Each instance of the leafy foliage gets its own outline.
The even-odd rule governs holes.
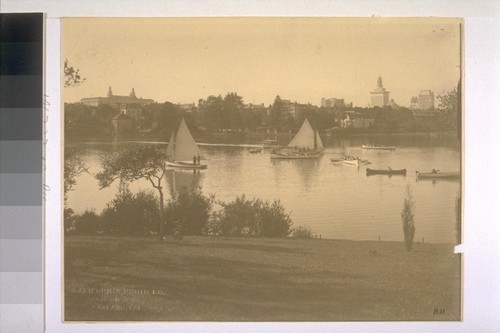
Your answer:
[[[304,225],[300,225],[292,229],[291,236],[291,237],[295,238],[299,238],[304,239],[314,238],[312,227]]]
[[[171,232],[175,235],[201,235],[205,228],[211,214],[214,201],[214,196],[205,196],[199,188],[193,191],[189,191],[186,189],[182,189],[179,194],[168,202],[165,209],[166,211],[166,217],[169,223],[172,228]]]
[[[413,242],[415,233],[414,212],[415,206],[415,202],[411,188],[412,187],[408,184],[406,188],[405,198],[403,204],[403,208],[401,214],[404,236],[405,244],[407,251],[411,251],[413,246]]]
[[[122,183],[119,191],[111,202],[109,202],[101,214],[101,218],[103,223],[103,227],[105,232],[133,235],[145,235],[158,233],[160,228],[160,212],[157,204],[158,200],[151,191],[140,191],[135,194],[131,192],[126,184]]]
[[[64,87],[74,87],[79,85],[86,81],[86,78],[81,77],[79,70],[69,65],[68,60],[69,59],[65,59],[64,64]]]
[[[164,225],[163,213],[164,197],[162,184],[162,180],[165,174],[165,166],[166,154],[160,150],[159,146],[142,146],[137,149],[129,149],[113,154],[108,154],[101,156],[101,161],[102,171],[96,174],[96,178],[101,188],[108,187],[117,179],[124,182],[134,181],[140,179],[147,179],[151,184],[159,193],[159,201],[160,219],[162,222],[160,225],[160,235],[163,239],[164,233]]]
[[[284,237],[289,234],[292,221],[289,214],[285,214],[284,208],[278,199],[271,203],[257,199],[247,200],[244,195],[237,197],[234,201],[227,203],[221,202],[222,210],[214,214],[208,225],[207,233],[212,235],[233,236],[254,237],[258,236],[265,237]]]
[[[68,192],[72,190],[75,184],[76,186],[76,178],[84,172],[88,172],[88,170],[83,163],[78,155],[73,151],[67,148],[65,152],[64,167],[64,200],[66,203]]]
[[[81,234],[85,234],[89,235],[99,233],[97,232],[102,232],[101,220],[98,214],[96,214],[94,209],[88,210],[87,208],[83,214],[75,216],[74,227],[75,233]]]
[[[448,130],[458,131],[461,129],[457,129],[457,119],[459,110],[458,105],[459,101],[458,100],[458,93],[456,87],[451,91],[447,92],[437,96],[438,102],[439,100],[438,109],[441,113],[443,125],[444,128]]]

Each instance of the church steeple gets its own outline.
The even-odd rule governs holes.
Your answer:
[[[110,85],[109,87],[107,97],[112,97],[113,95],[112,90]]]

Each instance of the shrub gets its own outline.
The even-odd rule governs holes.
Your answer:
[[[81,234],[95,234],[102,231],[102,227],[100,221],[99,215],[96,214],[94,209],[89,210],[85,210],[83,214],[75,216],[75,220],[74,224],[75,228],[75,232]]]
[[[301,238],[303,239],[312,238],[314,237],[312,228],[309,226],[304,225],[300,225],[292,229],[291,236],[291,237],[296,238]]]
[[[222,210],[213,215],[209,224],[208,233],[210,234],[228,236],[239,236],[248,237],[252,236],[275,237],[283,237],[289,235],[292,222],[288,214],[285,214],[284,209],[279,200],[275,200],[273,203],[265,202],[259,199],[255,199],[247,200],[244,195],[237,197],[234,201],[227,203],[221,202]]]
[[[103,229],[105,232],[126,234],[143,235],[157,233],[160,227],[160,211],[158,205],[158,200],[155,196],[152,191],[144,191],[142,190],[134,195],[125,184],[120,184],[120,188],[114,199],[107,204],[106,208],[102,211],[101,216],[103,223]]]
[[[75,215],[73,209],[69,208],[64,208],[64,230],[65,234],[68,234],[76,230],[75,222],[76,222],[77,215]]]
[[[189,191],[186,189],[182,189],[179,194],[168,202],[165,209],[165,214],[167,222],[170,228],[171,229],[166,231],[172,233],[175,235],[201,235],[205,229],[211,214],[214,200],[214,196],[205,196],[199,187],[193,191]]]
[[[415,232],[414,215],[415,202],[411,188],[412,187],[408,184],[406,188],[405,198],[403,204],[403,208],[401,214],[404,236],[405,244],[407,251],[411,251],[412,249]]]

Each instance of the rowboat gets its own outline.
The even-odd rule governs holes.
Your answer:
[[[398,170],[392,169],[373,169],[367,168],[366,170],[366,174],[367,176],[372,175],[406,175],[407,171],[406,169],[396,169]]]
[[[343,155],[342,157],[342,161],[344,164],[353,165],[365,165],[370,164],[372,163],[367,160],[363,160],[358,157],[349,156]]]
[[[362,145],[363,150],[364,149],[379,150],[394,150],[397,148],[394,146],[385,146],[379,145],[381,146],[369,145]]]
[[[418,171],[416,171],[417,180],[422,178],[425,179],[436,179],[440,178],[441,179],[459,179],[462,173],[458,172],[437,172],[421,173]]]

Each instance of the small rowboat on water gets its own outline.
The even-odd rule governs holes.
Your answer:
[[[397,148],[394,146],[385,146],[381,145],[377,146],[373,145],[362,145],[363,150],[364,149],[381,150],[394,150]]]
[[[353,165],[365,165],[370,164],[372,163],[367,160],[363,160],[358,157],[343,155],[342,158],[342,162],[346,164]]]
[[[366,170],[366,174],[367,176],[372,175],[406,175],[407,171],[406,169],[397,169],[399,170],[391,169],[373,169],[367,168]]]
[[[417,179],[439,179],[437,178],[444,179],[460,179],[461,173],[459,172],[437,172],[421,173],[417,170],[416,173]]]

